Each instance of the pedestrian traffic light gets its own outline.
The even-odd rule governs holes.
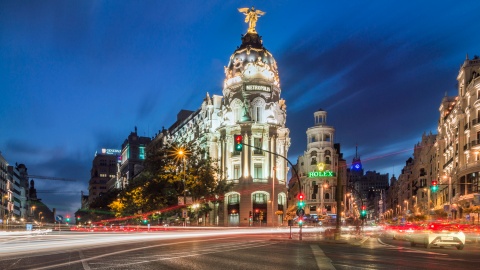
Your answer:
[[[367,206],[363,205],[361,207],[360,217],[361,219],[365,219],[367,215],[367,212],[366,207]]]
[[[234,150],[237,151],[241,151],[243,148],[243,139],[242,135],[234,135]]]
[[[431,183],[431,190],[432,192],[436,192],[438,189],[438,182],[436,180],[432,180]]]
[[[304,196],[305,198],[304,194],[300,193],[298,195],[297,207],[298,209],[302,209],[305,207]]]

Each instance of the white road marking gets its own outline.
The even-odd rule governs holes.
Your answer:
[[[85,259],[83,252],[80,249],[79,252],[79,256],[81,260],[82,265],[84,269],[85,270],[89,270],[91,269],[88,264],[88,263]]]
[[[331,262],[332,262],[331,259],[326,256],[320,247],[317,246],[319,245],[310,245],[311,248],[316,260],[318,268],[322,270],[334,270],[336,269]]]

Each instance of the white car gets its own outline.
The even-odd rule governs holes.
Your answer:
[[[417,233],[411,234],[407,236],[407,240],[410,241],[412,247],[419,245],[423,245],[425,248],[436,247],[454,246],[459,250],[463,250],[465,243],[465,234],[460,231],[452,231],[446,230],[438,229]],[[429,225],[430,229],[437,225]]]

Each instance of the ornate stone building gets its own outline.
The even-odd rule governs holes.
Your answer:
[[[335,130],[332,126],[327,126],[327,112],[321,109],[314,113],[314,126],[307,129],[307,146],[303,155],[298,158],[298,170],[300,181],[305,198],[305,213],[312,218],[338,213],[336,198],[336,190],[340,184],[341,189],[345,188],[346,176],[346,169],[344,164],[343,169],[339,171],[339,161],[341,158],[339,144],[334,144]],[[343,178],[339,177],[339,173],[344,173]],[[344,179],[341,183],[338,178]],[[296,196],[291,196],[294,201]]]
[[[444,97],[439,109],[440,114],[437,143],[438,163],[440,170],[438,177],[439,183],[439,191],[435,193],[433,197],[436,201],[435,208],[439,209],[443,208],[454,218],[461,216],[464,209],[468,209],[475,205],[480,205],[480,159],[479,154],[480,146],[480,58],[476,55],[471,61],[467,56],[459,71],[457,78],[458,84],[458,95],[453,97]]]
[[[396,192],[388,191],[388,199],[391,215],[406,216],[414,214],[431,215],[443,215],[451,219],[467,218],[466,214],[472,211],[474,206],[480,205],[480,87],[480,58],[476,55],[472,60],[467,57],[460,68],[457,78],[458,84],[458,95],[450,97],[446,96],[442,99],[439,109],[440,114],[437,131],[438,135],[424,134],[420,143],[415,146],[413,159],[408,160],[394,187]],[[435,192],[431,190],[432,181],[438,182],[438,188]]]
[[[254,226],[277,225],[282,222],[282,213],[286,207],[287,191],[286,187],[288,168],[286,159],[290,144],[289,129],[285,127],[286,117],[286,101],[280,98],[281,90],[277,64],[273,56],[263,45],[262,39],[251,25],[248,32],[242,36],[240,46],[233,52],[225,69],[225,78],[223,84],[222,96],[207,94],[198,110],[193,112],[182,110],[173,126],[166,130],[161,131],[151,143],[152,147],[167,143],[175,142],[181,144],[192,142],[204,149],[205,155],[218,161],[219,166],[224,175],[219,176],[233,184],[233,189],[225,195],[221,205],[209,215],[209,223],[228,226]],[[242,151],[234,151],[234,138],[237,134],[243,136],[244,147]]]

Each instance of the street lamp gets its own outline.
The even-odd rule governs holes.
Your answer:
[[[406,203],[405,216],[409,215],[408,214],[408,200],[404,200],[405,205]]]
[[[178,158],[180,159],[181,158],[183,162],[183,175],[184,199],[184,205],[186,208],[187,203],[186,202],[186,191],[187,193],[186,184],[186,150],[183,148],[179,148],[176,153],[177,157]],[[186,226],[186,218],[185,221],[184,225]]]
[[[8,198],[8,195],[6,194],[2,196],[2,204],[1,206],[2,210],[2,214],[1,218],[3,219],[5,219],[6,214],[5,213],[6,207],[4,202],[5,198]],[[3,222],[3,224],[5,224],[5,220]]]
[[[443,177],[445,180],[448,176],[448,193],[449,205],[449,209],[451,216],[452,214],[452,218],[453,220],[452,205],[452,190],[451,177],[449,174],[447,177],[446,173]]]

